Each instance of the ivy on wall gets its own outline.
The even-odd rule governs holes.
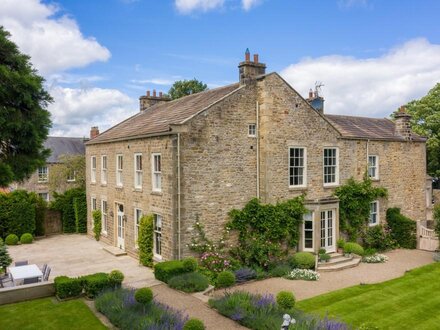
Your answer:
[[[356,241],[357,239],[362,233],[368,223],[370,214],[370,205],[375,199],[388,197],[386,188],[380,187],[374,187],[371,180],[366,175],[362,181],[357,181],[352,178],[349,179],[346,184],[341,186],[336,189],[335,194],[339,199],[340,230],[346,233],[350,241]]]
[[[250,200],[242,210],[234,209],[228,213],[231,219],[227,226],[231,229],[238,231],[238,246],[231,249],[230,253],[241,261],[245,265],[267,268],[278,259],[287,254],[289,248],[296,247],[299,241],[300,229],[299,225],[302,223],[303,215],[307,211],[304,205],[304,195],[293,199],[275,204],[262,204],[257,198]]]
[[[144,215],[140,220],[139,229],[138,242],[137,242],[139,249],[139,260],[142,265],[149,267],[153,267],[153,215]]]
[[[86,232],[86,222],[87,212],[86,197],[85,190],[80,188],[74,188],[68,190],[62,194],[54,193],[55,200],[52,202],[51,206],[52,208],[60,211],[62,215],[63,231],[65,233]],[[77,201],[75,207],[75,199]]]
[[[101,217],[102,215],[101,210],[94,210],[92,213],[94,228],[93,226],[94,236],[97,241],[101,240],[100,239],[101,232],[102,230],[102,226]]]

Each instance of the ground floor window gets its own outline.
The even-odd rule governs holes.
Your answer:
[[[314,245],[313,242],[314,238],[313,229],[313,214],[312,212],[308,212],[303,215],[304,225],[304,236],[303,234],[304,240],[304,250],[313,250]]]
[[[369,225],[372,226],[376,225],[379,223],[378,218],[378,201],[373,201],[375,202],[370,203],[370,210]]]
[[[162,216],[157,214],[154,214],[154,254],[159,257],[161,256],[161,246],[162,228]]]
[[[135,235],[135,247],[138,248],[138,243],[139,233],[140,223],[142,216],[142,210],[137,208],[136,207],[134,211]]]
[[[101,203],[101,215],[102,229],[102,233],[107,234],[108,223],[107,208],[107,202],[106,200],[102,200]]]
[[[48,202],[49,200],[49,193],[45,192],[46,193],[39,193],[39,196],[44,200]]]

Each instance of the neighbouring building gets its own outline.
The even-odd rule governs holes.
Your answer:
[[[259,62],[257,54],[252,59],[247,51],[244,61],[239,64],[239,82],[171,101],[162,95],[148,94],[140,97],[140,112],[92,139],[86,144],[88,210],[102,209],[102,241],[125,250],[131,255],[137,256],[137,239],[140,217],[144,214],[154,214],[154,256],[156,260],[180,258],[189,254],[188,248],[196,219],[204,224],[207,235],[212,238],[219,237],[228,218],[227,213],[234,208],[242,208],[250,199],[257,197],[266,203],[273,203],[306,193],[306,205],[310,212],[305,215],[298,250],[317,251],[321,246],[330,252],[335,250],[339,232],[339,201],[333,195],[336,188],[352,177],[361,180],[367,171],[375,184],[388,188],[389,197],[371,204],[370,226],[385,221],[385,212],[388,207],[400,207],[404,214],[416,220],[424,220],[426,216],[426,162],[425,139],[412,132],[409,123],[410,117],[403,108],[396,114],[395,120],[333,115],[326,114],[323,99],[314,91],[305,99],[277,73],[266,74],[266,65]],[[92,235],[91,210],[88,216],[88,233]]]
[[[44,148],[50,149],[51,153],[50,155],[46,160],[46,164],[43,166],[38,168],[36,172],[31,175],[29,179],[22,182],[13,183],[11,186],[13,190],[22,189],[34,192],[40,195],[44,200],[49,201],[53,198],[52,193],[49,188],[49,179],[51,170],[55,165],[60,163],[61,161],[60,157],[64,155],[85,155],[85,138],[59,137],[49,136],[44,143]],[[66,178],[66,187],[73,186],[75,183],[76,178],[75,173],[73,173]]]

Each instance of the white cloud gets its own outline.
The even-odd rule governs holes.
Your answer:
[[[293,64],[282,70],[281,75],[299,92],[304,96],[308,95],[309,88],[313,87],[316,81],[322,81],[325,85],[323,89],[325,100],[325,112],[337,114],[358,115],[381,117],[389,116],[399,106],[424,95],[440,80],[440,45],[430,43],[425,39],[414,39],[392,49],[380,57],[363,59],[336,55],[302,59],[299,63]]]
[[[164,78],[151,78],[153,79],[137,80],[131,80],[132,83],[139,84],[146,84],[163,85],[171,85],[176,81]]]
[[[338,2],[338,6],[341,8],[346,8],[346,9],[354,7],[364,7],[364,8],[368,7],[368,0],[339,0]]]
[[[54,97],[54,103],[49,106],[49,109],[52,114],[53,127],[51,131],[51,135],[60,136],[76,136],[80,137],[89,135],[90,126],[99,126],[101,132],[129,117],[138,111],[138,106],[136,101],[120,91],[113,89],[92,88],[86,89],[62,88],[64,87],[56,86],[49,89],[49,93]]]
[[[200,11],[204,12],[220,8],[224,5],[225,0],[175,0],[175,5],[178,11],[183,14],[188,14],[194,11]]]
[[[37,0],[0,0],[0,22],[11,34],[11,39],[19,46],[20,50],[31,56],[31,61],[41,74],[47,75],[72,68],[85,66],[96,61],[105,61],[109,59],[110,53],[108,49],[100,45],[94,38],[83,36],[75,20],[65,15],[61,15],[59,7],[52,4],[45,4]]]
[[[260,0],[242,0],[242,5],[243,9],[247,11],[254,7],[260,3]]]

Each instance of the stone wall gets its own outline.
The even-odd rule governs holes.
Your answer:
[[[135,226],[134,217],[135,208],[141,209],[144,215],[154,213],[162,216],[162,255],[164,259],[171,259],[175,257],[174,242],[175,237],[174,228],[175,221],[176,181],[175,177],[176,161],[176,136],[165,136],[145,139],[131,140],[120,142],[86,145],[86,162],[87,174],[86,178],[88,214],[88,234],[93,236],[91,209],[91,197],[97,198],[97,207],[101,209],[101,200],[107,200],[108,210],[108,227],[101,240],[116,247],[117,235],[116,231],[117,219],[116,204],[123,204],[126,218],[125,227],[125,249],[131,256],[137,256],[138,251],[135,246]],[[162,193],[152,192],[152,162],[151,153],[160,153],[162,164]],[[142,153],[143,171],[142,189],[134,189],[134,153]],[[123,187],[116,187],[116,154],[123,154]],[[107,184],[101,184],[101,155],[107,155],[108,173]],[[91,183],[91,163],[91,156],[97,156],[96,183]]]

